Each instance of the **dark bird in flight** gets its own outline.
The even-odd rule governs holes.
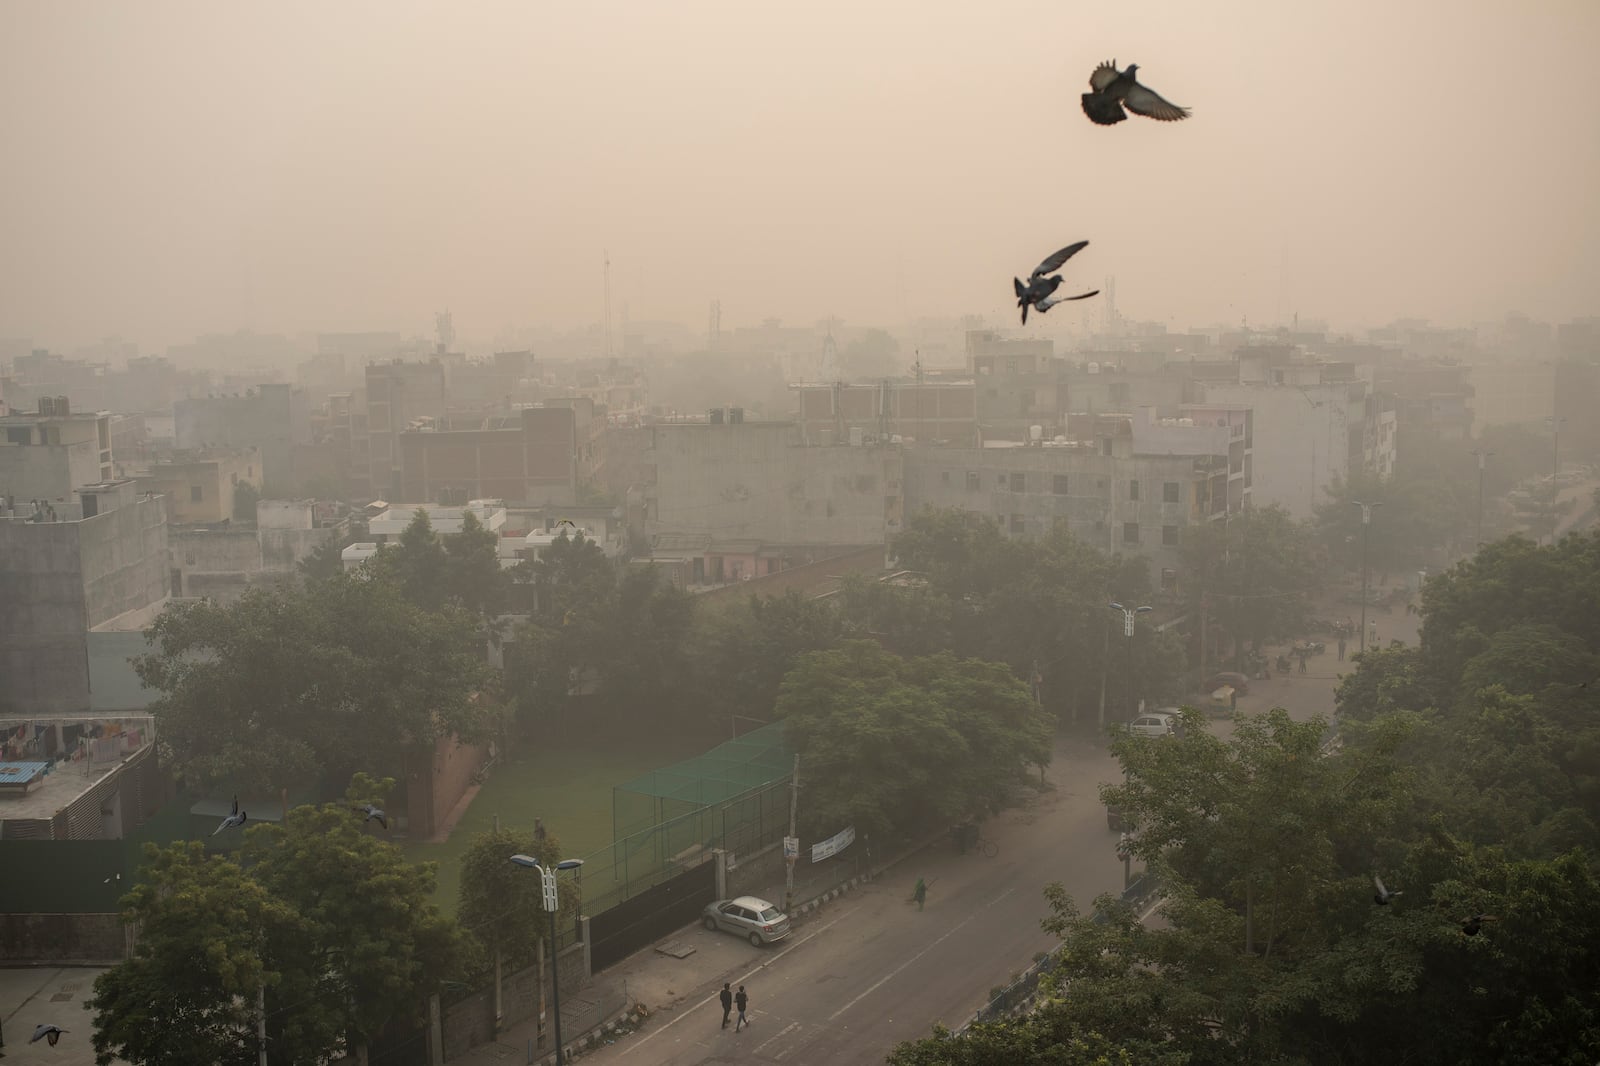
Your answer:
[[[1404,893],[1399,891],[1391,892],[1387,890],[1380,877],[1375,875],[1372,880],[1376,890],[1374,901],[1378,906],[1385,906]]]
[[[1125,107],[1136,114],[1162,121],[1175,121],[1189,117],[1190,109],[1174,105],[1136,80],[1137,64],[1131,64],[1119,73],[1114,61],[1097,66],[1092,74],[1089,83],[1093,92],[1082,94],[1082,106],[1087,116],[1096,124],[1113,125],[1126,119]]]
[[[36,1026],[32,1037],[29,1042],[30,1044],[46,1038],[49,1045],[53,1047],[57,1044],[60,1036],[69,1031],[52,1024],[41,1024]]]
[[[240,827],[244,825],[247,819],[247,813],[240,810],[237,795],[233,799],[230,814],[223,819],[212,835],[216,835],[227,829]]]
[[[1080,241],[1059,250],[1048,257],[1033,270],[1026,284],[1019,278],[1014,278],[1014,289],[1021,312],[1021,322],[1026,323],[1029,306],[1035,306],[1041,314],[1056,304],[1069,300],[1081,300],[1098,294],[1098,290],[1071,297],[1058,297],[1054,295],[1063,280],[1059,275],[1053,276],[1072,256],[1088,245],[1089,241]]]
[[[1498,917],[1485,914],[1476,914],[1459,920],[1463,934],[1467,936],[1476,936],[1481,930],[1483,923],[1499,921]]]
[[[366,815],[365,822],[377,820],[384,829],[388,829],[386,816],[386,812],[372,804],[368,804],[352,808],[355,810]]]

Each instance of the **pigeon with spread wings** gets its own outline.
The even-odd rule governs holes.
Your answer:
[[[1093,92],[1082,94],[1082,106],[1087,116],[1096,124],[1113,125],[1126,119],[1124,108],[1139,115],[1163,121],[1177,121],[1189,117],[1190,109],[1174,105],[1137,81],[1138,64],[1131,64],[1119,73],[1113,61],[1099,65],[1092,74],[1089,83]]]
[[[1055,296],[1056,291],[1064,280],[1058,275],[1051,277],[1074,255],[1088,245],[1089,241],[1080,241],[1059,250],[1048,257],[1033,270],[1028,281],[1024,283],[1020,278],[1014,278],[1014,289],[1021,312],[1021,322],[1026,324],[1029,306],[1036,307],[1042,314],[1060,302],[1085,299],[1097,295],[1099,290],[1095,290],[1076,296]]]
[[[247,821],[247,813],[240,810],[237,795],[233,799],[230,814],[223,818],[217,829],[213,831],[214,836],[228,829],[242,827]]]

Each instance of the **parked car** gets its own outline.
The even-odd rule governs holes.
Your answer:
[[[1208,694],[1224,686],[1231,686],[1241,695],[1247,694],[1249,689],[1248,679],[1244,674],[1236,672],[1220,672],[1210,677],[1204,684],[1202,690]]]
[[[1175,734],[1174,719],[1171,715],[1158,713],[1149,713],[1136,718],[1126,726],[1127,732],[1136,736],[1161,737]]]
[[[754,896],[742,896],[733,899],[716,901],[706,906],[703,912],[703,923],[707,930],[730,932],[748,939],[755,946],[774,943],[788,936],[792,928],[789,918],[771,903]]]

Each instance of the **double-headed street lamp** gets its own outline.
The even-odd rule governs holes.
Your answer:
[[[1128,641],[1128,650],[1130,674],[1130,695],[1131,713],[1137,714],[1137,704],[1132,684],[1135,674],[1133,660],[1132,638],[1135,631],[1135,619],[1138,614],[1151,612],[1153,608],[1147,605],[1134,608],[1127,608],[1118,602],[1113,602],[1108,605],[1110,609],[1120,611],[1124,618],[1124,633]]]
[[[1359,639],[1358,650],[1364,652],[1367,635],[1368,579],[1368,535],[1373,510],[1382,505],[1382,501],[1366,502],[1355,500],[1351,505],[1361,507],[1362,517],[1362,560],[1361,633]]]
[[[508,859],[513,864],[540,872],[544,909],[549,913],[550,929],[550,953],[552,977],[552,1001],[554,1017],[555,1055],[556,1066],[563,1066],[564,1061],[559,1000],[559,970],[556,946],[557,926],[556,916],[559,905],[556,875],[558,871],[577,869],[583,865],[584,859],[561,860],[551,868],[544,867],[537,858],[523,854],[515,854]]]

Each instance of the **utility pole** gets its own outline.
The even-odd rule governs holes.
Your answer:
[[[267,1053],[266,1018],[264,992],[264,982],[258,986],[258,998],[257,1002],[258,1014],[257,1025],[259,1066],[267,1066]]]
[[[1364,652],[1367,639],[1368,573],[1368,535],[1373,510],[1381,505],[1381,501],[1372,502],[1352,501],[1353,505],[1362,508],[1362,555],[1361,632],[1357,651]]]
[[[797,815],[798,793],[800,785],[800,756],[797,752],[794,759],[794,767],[791,779],[791,805],[789,825],[789,836],[792,840],[797,838]],[[785,914],[791,914],[793,905],[794,883],[794,869],[798,855],[786,855],[787,863],[785,902]]]
[[[1491,451],[1484,451],[1480,449],[1475,449],[1470,453],[1477,458],[1478,474],[1477,517],[1477,530],[1475,546],[1480,548],[1483,544],[1483,509],[1486,460],[1495,454]]]

